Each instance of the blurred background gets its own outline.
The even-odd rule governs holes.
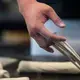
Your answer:
[[[25,22],[23,18],[19,12],[18,9],[17,1],[15,0],[0,0],[0,56],[7,57],[12,57],[22,59],[29,59],[33,58],[33,60],[37,60],[35,56],[39,56],[38,61],[40,57],[40,60],[44,60],[44,59],[46,55],[47,57],[51,56],[50,57],[52,56],[50,53],[50,55],[43,54],[47,52],[41,51],[43,52],[38,51],[39,53],[39,54],[35,51],[39,50],[36,48],[38,47],[34,41],[31,41],[30,37],[29,36]],[[64,21],[67,25],[67,27],[64,32],[64,35],[70,39],[70,42],[73,47],[75,47],[72,45],[80,44],[75,42],[79,42],[80,37],[79,33],[80,35],[80,30],[79,25],[80,27],[80,22],[79,17],[80,19],[79,3],[78,0],[77,1],[69,0],[71,1],[65,0],[38,0],[39,1],[47,4],[54,8],[57,13]],[[47,24],[50,26],[51,23]],[[40,56],[44,56],[44,57],[41,58]],[[45,60],[49,61],[46,59],[50,59],[48,58],[45,59]],[[77,51],[79,48],[78,46],[78,49],[76,48]],[[31,57],[34,56],[35,58]],[[55,57],[54,60],[56,60]],[[52,58],[53,61],[53,56]]]
[[[0,0],[0,56],[7,57],[20,58],[18,59],[25,58],[25,55],[29,55],[30,53],[29,46],[30,48],[30,42],[28,32],[24,21],[18,10],[18,8],[17,1],[15,0]]]

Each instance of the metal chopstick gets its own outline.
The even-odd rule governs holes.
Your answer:
[[[75,66],[80,70],[80,57],[70,45],[66,42],[53,42],[53,46],[59,51],[68,57]]]

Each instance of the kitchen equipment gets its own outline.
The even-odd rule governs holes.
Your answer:
[[[76,52],[68,43],[64,41],[60,42],[56,41],[53,41],[53,45],[56,49],[69,58],[74,65],[80,70],[80,55],[79,57],[78,53],[76,53]]]

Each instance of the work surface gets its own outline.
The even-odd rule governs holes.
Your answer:
[[[29,78],[30,77],[31,80],[80,80],[80,75],[76,75],[66,74],[67,75],[63,74],[57,74],[45,73],[47,74],[43,73],[41,74],[33,73],[28,73],[26,74]],[[20,74],[23,75],[24,75],[24,74]],[[36,77],[36,75],[37,75],[37,76]]]

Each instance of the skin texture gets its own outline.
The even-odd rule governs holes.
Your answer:
[[[63,22],[56,13],[53,8],[52,9],[49,5],[42,3],[38,2],[35,0],[17,0],[19,6],[19,10],[23,17],[24,17],[28,30],[31,37],[34,38],[41,48],[42,48],[49,52],[53,52],[53,50],[50,46],[52,45],[52,41],[56,41],[54,40],[61,41],[65,41],[66,39],[62,36],[58,36],[54,34],[53,34],[48,30],[45,28],[44,23],[49,19],[51,19],[55,24],[56,25],[61,28],[64,28],[65,26],[65,24]]]

